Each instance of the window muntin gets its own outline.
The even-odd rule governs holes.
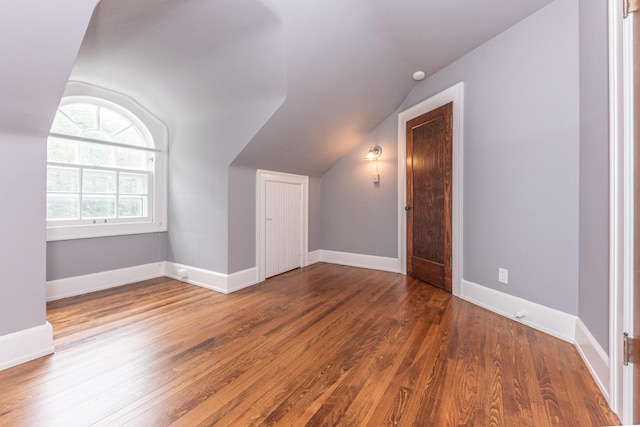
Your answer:
[[[156,145],[149,131],[139,118],[123,107],[100,98],[71,96],[63,99],[53,122],[47,146],[47,226],[57,232],[73,227],[80,227],[84,229],[69,234],[78,237],[90,237],[94,235],[111,235],[162,230],[163,224],[154,204],[157,195],[155,191],[159,180],[157,168],[162,152]],[[158,227],[144,229],[127,227],[118,229],[113,225],[146,224],[155,222]],[[109,231],[96,231],[98,227],[110,226]]]

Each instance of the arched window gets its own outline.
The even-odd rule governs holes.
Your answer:
[[[121,105],[103,98],[76,95],[64,97],[56,113],[47,143],[47,214],[48,240],[54,240],[161,231],[166,230],[164,185],[165,144],[157,142],[149,128],[140,117]]]

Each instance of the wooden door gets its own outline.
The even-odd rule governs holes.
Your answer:
[[[266,259],[265,264],[267,278],[301,267],[302,238],[301,234],[302,214],[302,186],[294,183],[266,181],[266,208],[265,229]]]
[[[407,178],[407,274],[450,292],[452,288],[452,119],[453,103],[450,103],[406,122]]]

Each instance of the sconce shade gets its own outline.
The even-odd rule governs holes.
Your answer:
[[[376,160],[380,157],[382,150],[380,146],[376,145],[371,147],[370,148],[368,152],[364,158],[366,160]]]

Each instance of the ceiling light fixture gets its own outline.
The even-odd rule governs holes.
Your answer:
[[[417,71],[413,73],[413,78],[415,81],[419,81],[424,79],[426,75],[424,71]]]

